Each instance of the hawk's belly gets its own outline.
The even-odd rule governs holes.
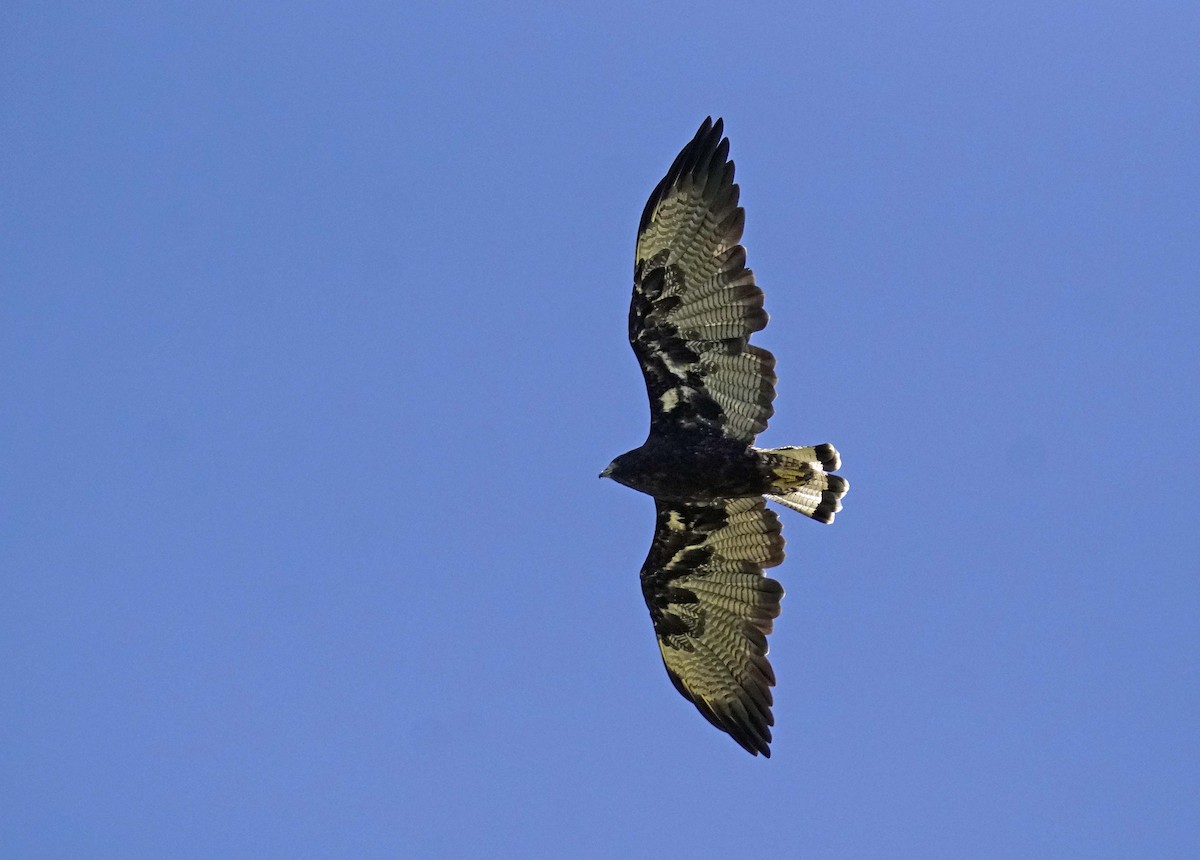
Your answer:
[[[769,488],[769,482],[759,464],[757,452],[747,448],[732,449],[723,446],[717,450],[670,445],[656,445],[649,449],[644,446],[635,468],[625,471],[617,478],[626,485],[660,499],[702,504],[717,499],[763,495]]]

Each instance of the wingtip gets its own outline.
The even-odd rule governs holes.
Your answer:
[[[760,755],[766,759],[770,759],[771,755],[770,743],[771,739],[769,731],[765,738],[756,736],[747,736],[741,737],[726,729],[724,730],[745,750],[752,755],[756,757]]]
[[[708,115],[700,127],[703,132],[713,131],[720,136],[723,132],[723,117],[719,116],[715,118],[711,115]]]
[[[691,141],[681,149],[664,176],[655,187],[645,205],[638,227],[638,235],[642,234],[650,223],[656,208],[671,187],[686,177],[699,175],[704,177],[705,192],[710,193],[715,189],[732,185],[735,195],[732,202],[736,206],[736,187],[733,183],[733,171],[732,162],[728,157],[728,144],[724,136],[723,118],[708,116],[702,123]],[[711,165],[719,160],[728,166],[716,176],[711,176]]]

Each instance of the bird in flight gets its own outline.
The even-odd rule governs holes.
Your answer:
[[[833,445],[757,449],[753,443],[774,412],[775,358],[747,340],[768,324],[762,296],[740,243],[745,220],[722,120],[707,118],[650,195],[639,224],[628,336],[645,378],[651,414],[649,434],[643,445],[616,458],[600,475],[655,497],[658,518],[653,539],[639,577],[667,672],[678,691],[710,721],[750,753],[770,757],[774,674],[767,657],[767,637],[780,610],[783,587],[762,572],[784,560],[784,541],[777,515],[764,504],[768,499],[824,523],[832,523],[849,483],[833,473],[841,464]]]

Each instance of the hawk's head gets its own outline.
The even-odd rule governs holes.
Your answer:
[[[600,473],[600,478],[609,478],[620,483],[637,489],[639,488],[637,479],[643,470],[643,453],[641,449],[636,449],[618,456]]]

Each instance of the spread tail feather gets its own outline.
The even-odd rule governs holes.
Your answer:
[[[806,515],[822,523],[833,523],[836,513],[842,509],[841,499],[848,493],[849,485],[845,478],[827,473],[838,470],[841,464],[838,451],[828,443],[816,446],[759,449],[760,456],[770,471],[772,492],[767,494],[767,498]]]

